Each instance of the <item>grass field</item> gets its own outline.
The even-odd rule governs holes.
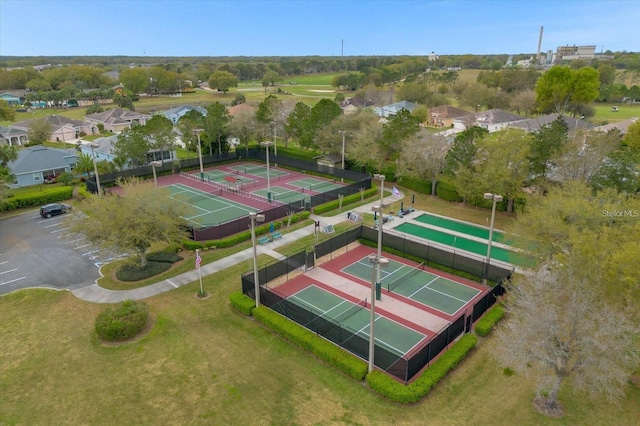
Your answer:
[[[118,346],[101,345],[93,332],[94,317],[105,307],[80,301],[68,292],[33,290],[10,294],[0,299],[0,387],[2,395],[0,406],[0,424],[80,424],[113,425],[115,412],[119,424],[208,425],[212,424],[293,425],[334,425],[339,424],[386,425],[511,425],[516,418],[520,425],[604,424],[633,425],[640,416],[640,390],[636,387],[629,388],[626,401],[616,406],[562,389],[560,398],[567,408],[567,417],[557,420],[545,418],[532,408],[533,388],[530,380],[519,376],[505,377],[492,355],[493,339],[485,339],[477,350],[420,403],[408,407],[391,403],[373,392],[232,309],[228,300],[229,293],[240,289],[238,274],[251,268],[248,262],[203,279],[209,298],[197,299],[198,284],[194,283],[148,300],[154,324],[149,334],[137,341]]]

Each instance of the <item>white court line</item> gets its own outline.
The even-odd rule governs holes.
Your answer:
[[[20,278],[19,278],[12,280],[0,283],[0,285],[4,285],[9,284],[13,282],[19,281],[26,278],[27,277],[22,277]]]
[[[0,272],[0,276],[1,275],[12,272],[19,270],[16,268],[14,269],[9,270],[2,272]]]

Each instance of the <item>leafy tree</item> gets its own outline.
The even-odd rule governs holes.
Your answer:
[[[119,75],[120,81],[126,88],[134,93],[142,93],[147,91],[149,87],[150,78],[148,73],[146,69],[142,68],[128,68],[128,67],[121,70]]]
[[[249,141],[255,133],[256,125],[255,115],[253,112],[243,111],[233,117],[229,127],[230,133],[239,139],[240,143],[244,145],[247,152],[248,152]]]
[[[113,153],[116,155],[115,162],[122,167],[128,164],[137,167],[147,164],[147,154],[152,147],[144,131],[143,126],[135,126],[120,133],[116,141],[113,145]]]
[[[640,150],[640,120],[638,120],[629,126],[628,130],[623,139],[623,144],[628,147],[635,149]]]
[[[518,113],[516,114],[523,114],[529,116],[535,112],[537,106],[536,103],[536,94],[531,90],[526,90],[518,93],[513,97],[511,99],[510,103],[510,107]]]
[[[276,84],[276,82],[281,80],[281,77],[279,73],[275,71],[271,70],[270,70],[266,72],[262,78],[263,86],[265,86],[264,82],[268,83],[266,85],[272,85],[272,86]]]
[[[15,120],[15,110],[9,106],[7,102],[3,100],[0,100],[0,121],[11,121]]]
[[[131,97],[117,93],[115,93],[113,97],[113,102],[121,108],[126,108],[132,111],[135,111],[135,107],[131,98]]]
[[[398,157],[403,141],[416,135],[420,129],[420,119],[412,115],[409,111],[404,108],[383,125],[383,132],[382,145],[383,149],[386,153],[387,159],[394,160]]]
[[[52,133],[52,127],[50,123],[44,118],[36,119],[32,121],[29,127],[28,134],[29,144],[35,145],[43,143],[50,140]]]
[[[75,166],[73,170],[76,175],[82,175],[86,174],[86,175],[90,176],[94,173],[93,160],[92,156],[88,154],[84,153],[79,153]]]
[[[242,93],[238,93],[234,98],[234,99],[231,104],[233,106],[245,103],[246,102],[246,98],[244,94]]]
[[[95,113],[99,113],[104,111],[104,109],[100,104],[96,103],[95,103],[85,109],[85,114],[88,115]]]
[[[231,120],[231,117],[226,107],[218,102],[216,102],[206,107],[207,113],[203,120],[203,127],[206,134],[209,139],[210,153],[212,156],[212,145],[214,140],[216,140],[218,145],[218,149],[217,151],[220,155],[223,151],[222,142],[224,139],[226,145],[227,126]]]
[[[543,74],[537,82],[535,90],[537,97],[537,101],[541,111],[563,113],[569,111],[571,104],[587,104],[594,101],[598,97],[600,84],[598,71],[591,67],[587,67],[574,70],[569,67],[561,66],[554,66]]]
[[[257,122],[264,125],[268,125],[277,118],[277,113],[281,105],[281,101],[274,95],[270,94],[259,104],[256,113],[256,118]]]
[[[122,254],[137,253],[139,266],[144,267],[147,262],[145,253],[153,243],[174,243],[185,237],[186,221],[183,217],[188,213],[184,204],[170,197],[169,191],[163,188],[154,188],[153,182],[143,182],[137,178],[118,182],[122,190],[119,195],[106,195],[102,197],[88,197],[85,210],[92,214],[72,222],[72,231],[82,234],[90,241],[100,247]]]
[[[599,79],[601,86],[608,86],[613,84],[615,80],[616,75],[616,71],[615,67],[610,64],[606,63],[600,63],[597,68],[599,75]]]
[[[451,148],[447,153],[445,170],[452,175],[460,166],[467,167],[471,167],[476,158],[477,150],[476,141],[487,135],[489,131],[478,126],[473,126],[466,130],[457,134]]]
[[[175,147],[175,134],[173,131],[173,125],[171,120],[161,115],[154,115],[143,127],[143,131],[150,139],[152,148],[162,151],[172,151]]]
[[[396,175],[399,177],[406,176],[412,176],[422,180],[427,180],[431,182],[432,186],[431,195],[435,195],[437,182],[441,177],[444,170],[446,154],[449,146],[447,140],[442,136],[433,134],[423,130],[420,133],[416,134],[405,141],[399,157],[398,167]]]
[[[608,157],[604,160],[596,172],[591,177],[589,182],[594,189],[601,190],[608,188],[612,188],[622,193],[630,194],[634,194],[640,191],[640,149],[619,149],[610,153]]]
[[[549,125],[542,128],[534,133],[530,143],[529,161],[530,167],[530,171],[536,179],[538,177],[546,179],[549,169],[553,164],[552,159],[562,150],[568,139],[568,127],[561,115]]]
[[[311,108],[310,114],[304,125],[304,130],[300,140],[301,146],[310,147],[315,146],[315,137],[318,130],[325,126],[329,125],[330,122],[341,115],[342,115],[342,110],[334,101],[324,98]]]
[[[225,71],[215,71],[209,78],[208,82],[211,89],[216,88],[224,93],[228,92],[231,87],[237,87],[238,83],[238,78],[233,74],[229,72]]]
[[[611,152],[620,147],[620,136],[614,133],[598,132],[587,132],[583,130],[575,130],[569,134],[567,142],[557,156],[555,162],[556,166],[555,170],[555,174],[560,181],[565,181],[574,180],[586,183],[590,182],[594,176],[602,166]]]
[[[192,110],[181,116],[178,122],[178,129],[181,135],[181,139],[187,149],[191,151],[197,152],[197,136],[196,129],[204,129],[204,117],[198,110]]]
[[[8,163],[12,162],[17,160],[19,150],[17,146],[12,146],[6,144],[0,145],[0,167],[7,167]]]
[[[287,131],[290,136],[296,139],[300,140],[304,132],[304,127],[305,123],[309,120],[311,113],[311,108],[303,102],[298,102],[291,113],[287,118],[285,126]]]

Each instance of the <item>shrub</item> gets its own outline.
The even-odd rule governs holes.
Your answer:
[[[489,334],[498,322],[503,318],[505,313],[504,308],[499,304],[497,304],[489,310],[477,323],[475,329],[476,334],[483,337]]]
[[[315,214],[320,214],[337,209],[339,206],[339,200],[334,200],[323,204],[318,206],[313,209]],[[343,207],[350,204],[357,203],[361,201],[361,193],[353,194],[344,197],[342,205]],[[366,199],[377,194],[379,190],[376,188],[372,188],[365,191],[363,196],[365,200]]]
[[[460,202],[464,199],[459,195],[454,185],[446,181],[438,181],[436,188],[436,195],[446,201],[456,202]]]
[[[174,263],[179,261],[183,259],[182,257],[178,255],[174,252],[161,251],[159,252],[147,253],[146,257],[148,261],[168,263]]]
[[[101,340],[106,341],[122,341],[133,337],[140,333],[147,325],[149,316],[148,307],[145,302],[138,302],[130,300],[126,300],[121,303],[115,308],[108,308],[100,313],[96,319],[95,326],[96,332]]]
[[[261,306],[253,309],[252,314],[256,320],[301,348],[311,352],[319,358],[342,371],[353,378],[359,380],[363,380],[367,372],[368,366],[364,361],[338,347],[334,344],[324,339],[307,329],[264,306]]]
[[[5,211],[22,208],[38,207],[42,205],[71,199],[73,194],[73,188],[68,186],[47,188],[41,192],[35,192],[22,194],[18,194],[10,199],[5,199],[0,202],[0,211]]]
[[[255,301],[249,297],[240,292],[235,292],[230,294],[230,299],[232,306],[245,315],[250,316],[252,312],[255,307]]]
[[[151,261],[149,261],[144,268],[138,265],[125,264],[116,270],[116,276],[119,280],[129,282],[142,280],[159,274],[166,271],[171,268],[171,263]]]
[[[421,399],[443,378],[460,363],[477,344],[477,336],[470,334],[466,334],[427,368],[423,372],[415,381],[408,385],[404,385],[396,381],[386,374],[378,371],[374,371],[366,376],[366,380],[370,387],[377,392],[396,402],[403,403],[415,403]]]

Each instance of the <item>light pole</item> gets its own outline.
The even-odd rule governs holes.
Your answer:
[[[251,232],[253,252],[254,284],[255,282],[255,297],[256,307],[260,306],[259,278],[258,272],[257,261],[256,239],[255,234],[255,226],[256,222],[262,222],[265,220],[265,216],[262,214],[258,214],[254,212],[250,212],[249,215],[251,222]]]
[[[376,281],[376,270],[378,270],[378,275],[381,266],[385,267],[389,264],[389,260],[385,258],[381,258],[379,255],[372,254],[368,257],[372,268],[371,291],[370,327],[369,330],[369,357],[368,372],[372,372],[374,368],[375,338],[375,309],[376,291],[378,283]]]
[[[342,135],[342,149],[341,154],[342,152],[341,163],[341,167],[343,171],[345,168],[345,141],[346,131],[344,130],[339,130],[338,133]],[[342,177],[341,180],[342,183],[344,181]]]
[[[267,173],[267,192],[268,190],[267,198],[270,203],[272,199],[270,183],[270,168],[269,153],[269,149],[273,144],[273,142],[267,141],[265,142],[260,143],[260,145],[266,148]]]
[[[199,160],[200,170],[200,174],[201,180],[205,181],[204,180],[204,177],[203,164],[201,148],[200,141],[200,133],[203,129],[194,129],[193,132],[196,133],[197,137],[197,145]]]
[[[273,138],[274,150],[274,154],[277,158],[277,152],[276,133],[276,122],[274,121],[271,122],[273,129]]]
[[[97,144],[90,144],[91,149],[92,153],[92,157],[94,169],[94,174],[96,178],[96,182],[98,194],[99,198],[100,197],[102,196],[102,192],[100,184],[98,170],[95,155],[95,148],[97,148],[100,146]]]
[[[492,210],[490,226],[490,230],[488,244],[486,260],[486,270],[483,277],[483,284],[486,285],[487,283],[488,276],[490,264],[490,259],[492,243],[493,232],[495,215],[496,207],[496,203],[503,201],[503,196],[497,194],[489,193],[484,193],[484,199],[488,200],[492,200]]]
[[[152,161],[151,164],[153,173],[154,183],[154,187],[157,188],[157,182],[156,167],[161,167],[162,165],[162,161]]]
[[[374,174],[374,179],[380,181],[380,200],[378,218],[378,258],[382,257],[381,256],[382,246],[382,235],[383,213],[383,206],[384,208],[383,199],[385,175],[383,174]],[[380,268],[378,264],[377,275],[377,282],[380,283]],[[373,208],[375,209],[375,205]]]

